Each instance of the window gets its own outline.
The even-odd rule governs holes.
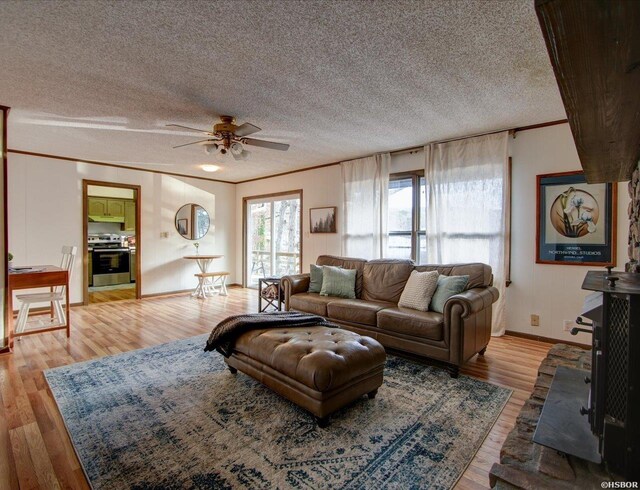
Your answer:
[[[387,258],[412,259],[417,263],[426,263],[426,222],[424,210],[426,209],[425,195],[425,180],[423,171],[417,171],[408,173],[394,174],[390,176],[388,192],[388,231]]]

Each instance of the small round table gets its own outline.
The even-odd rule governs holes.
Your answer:
[[[191,260],[195,260],[200,270],[203,274],[208,272],[209,267],[212,261],[223,257],[223,255],[188,255],[183,257],[184,259]],[[200,281],[197,287],[192,296],[196,296],[200,298],[206,298],[206,293]]]

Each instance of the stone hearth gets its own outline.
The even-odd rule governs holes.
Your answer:
[[[550,350],[547,356],[540,366],[537,379],[531,396],[525,403],[517,419],[514,429],[510,432],[502,446],[499,463],[494,464],[490,472],[490,483],[493,488],[502,489],[522,488],[527,489],[579,489],[601,488],[601,482],[610,480],[603,467],[571,456],[567,456],[556,451],[536,444],[532,439],[553,377],[558,366],[562,366],[590,370],[591,366],[591,351],[563,344],[556,344]]]

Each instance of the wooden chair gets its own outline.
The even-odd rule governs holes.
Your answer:
[[[198,286],[192,296],[196,296],[206,298],[208,293],[212,295],[217,293],[222,296],[227,296],[228,294],[226,286],[227,277],[231,274],[228,272],[207,272],[205,273],[197,273],[193,275],[198,279]]]
[[[15,296],[21,303],[20,309],[16,321],[15,333],[23,333],[27,327],[29,311],[32,304],[41,303],[51,303],[56,318],[52,317],[51,323],[48,327],[67,324],[67,320],[63,303],[66,298],[66,286],[58,286],[51,288],[51,292],[24,294]],[[61,268],[67,270],[70,278],[71,276],[77,252],[77,247],[73,246],[62,246],[62,255]]]
[[[256,259],[252,261],[252,266],[251,270],[250,275],[253,275],[254,272],[261,272],[261,277],[264,277],[266,273],[265,272],[264,260],[262,258],[262,254],[258,252]]]

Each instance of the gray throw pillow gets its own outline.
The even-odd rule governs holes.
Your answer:
[[[398,305],[404,307],[422,311],[428,311],[430,302],[438,284],[439,273],[435,271],[420,272],[413,270],[402,292]]]
[[[438,279],[437,287],[430,304],[430,310],[443,313],[445,304],[450,297],[464,291],[468,283],[469,279],[469,275],[457,276],[452,276],[440,275]]]
[[[310,264],[310,282],[308,292],[311,293],[320,293],[322,288],[323,280],[323,270],[322,266],[317,266],[313,264]]]
[[[322,287],[320,293],[321,296],[332,296],[352,299],[356,298],[355,291],[356,275],[357,271],[354,269],[343,269],[339,267],[329,266],[323,266],[323,276]]]

